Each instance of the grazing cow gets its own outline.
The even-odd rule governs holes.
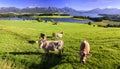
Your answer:
[[[80,47],[80,51],[78,52],[80,55],[81,56],[80,61],[81,62],[85,63],[87,59],[87,57],[91,56],[93,54],[90,54],[90,46],[88,42],[84,40],[81,44]]]
[[[52,37],[55,38],[57,37],[62,38],[63,34],[63,32],[59,32],[61,33],[52,33]]]
[[[54,51],[58,50],[60,55],[61,55],[63,51],[62,52],[63,45],[63,41],[62,40],[54,41],[48,41],[40,40],[38,41],[39,47],[40,48],[41,48],[47,53],[49,53],[49,50]]]
[[[40,32],[40,37],[38,37],[43,39],[41,40],[46,40],[46,38],[47,38],[45,34],[41,33]]]

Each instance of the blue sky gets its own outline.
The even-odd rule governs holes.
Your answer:
[[[34,6],[45,7],[49,7],[50,6],[62,8],[65,7],[70,7],[77,10],[88,10],[96,8],[119,8],[120,10],[120,0],[0,0],[0,7],[15,7],[22,8],[30,6]]]

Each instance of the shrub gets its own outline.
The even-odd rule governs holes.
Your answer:
[[[40,22],[44,21],[40,18],[35,19],[39,22]]]
[[[88,25],[91,25],[93,23],[89,22],[88,21]]]

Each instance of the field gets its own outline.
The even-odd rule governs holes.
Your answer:
[[[42,23],[33,20],[27,21],[22,21],[13,20],[15,21],[9,20],[0,20],[0,69],[120,69],[120,28],[112,28],[94,27],[92,25],[73,23],[65,23],[61,22],[57,25],[52,25],[52,23],[48,23],[40,22]],[[38,44],[35,43],[35,41],[39,40],[39,35],[40,33],[44,33],[48,35],[49,36],[51,36],[52,32],[56,32],[57,33],[61,32],[62,30],[64,33],[62,40],[64,41],[64,49],[63,53],[61,57],[58,56],[56,52],[51,51],[51,56],[46,56],[43,50],[38,48]],[[87,62],[84,64],[79,62],[80,56],[76,53],[79,49],[80,44],[83,40],[87,40],[90,44],[91,48],[92,57],[88,58]],[[51,40],[49,37],[48,40]]]
[[[33,16],[36,18],[72,18],[72,16]]]
[[[107,20],[103,20],[102,22],[93,22],[98,25],[105,26],[108,24],[113,25],[120,25],[120,22],[111,21]]]

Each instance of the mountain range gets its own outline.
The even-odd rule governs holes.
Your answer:
[[[1,7],[0,10],[0,12],[24,12],[37,13],[35,12],[42,13],[72,13],[79,12],[71,8],[67,7],[62,8],[50,7],[28,7],[20,9],[21,8],[11,7]]]
[[[79,11],[72,8],[66,7],[62,8],[52,7],[28,7],[20,9],[21,8],[11,7],[1,7],[0,10],[0,12],[24,12],[37,13],[35,12],[42,13],[70,13],[68,14],[75,13],[91,13],[104,14],[120,14],[120,9],[114,8],[108,8],[102,9],[98,8],[90,10],[84,11]]]
[[[90,10],[88,11],[86,11],[84,12],[91,13],[104,14],[120,14],[120,9],[114,8],[107,8],[103,9],[98,8]]]

